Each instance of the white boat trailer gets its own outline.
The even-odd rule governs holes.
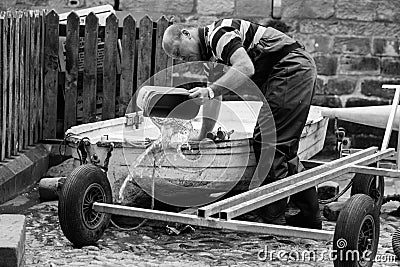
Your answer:
[[[196,208],[194,213],[189,214],[123,206],[112,204],[109,197],[102,197],[99,202],[94,199],[86,208],[93,216],[88,218],[101,218],[100,222],[91,225],[84,216],[85,212],[77,213],[82,225],[88,226],[84,232],[76,233],[77,226],[72,221],[71,212],[62,202],[67,202],[66,198],[77,196],[68,195],[66,187],[72,190],[73,184],[68,185],[68,179],[64,186],[60,199],[60,223],[66,237],[76,245],[81,246],[96,242],[101,236],[109,221],[110,214],[127,216],[213,228],[273,235],[324,240],[333,240],[333,248],[339,253],[340,251],[357,250],[361,253],[369,250],[371,258],[376,255],[379,238],[379,214],[383,196],[383,177],[400,178],[399,163],[400,152],[396,154],[394,148],[387,148],[393,127],[393,123],[400,96],[400,86],[394,85],[384,85],[385,88],[392,88],[396,89],[390,114],[381,148],[371,147],[327,163],[309,161],[314,167],[292,176],[201,207]],[[370,183],[367,190],[361,189],[352,190],[352,195],[339,215],[335,231],[319,230],[236,220],[236,217],[319,184],[349,173],[363,174],[356,179]],[[396,156],[397,162],[395,170],[379,168],[379,161],[390,158]],[[337,258],[334,262],[336,266],[354,266],[348,264],[350,259]],[[93,180],[87,184],[86,194],[90,188],[97,190],[95,185],[102,184]],[[346,247],[338,246],[337,241],[344,239],[348,242]],[[99,168],[92,166],[85,169],[83,173],[90,174],[90,168]],[[93,233],[101,228],[100,233],[93,238]],[[364,259],[352,259],[352,262],[359,261]],[[108,191],[101,188],[99,192]],[[366,265],[371,267],[372,261]]]
[[[332,240],[334,233],[331,231],[310,229],[278,225],[234,220],[234,218],[268,204],[284,198],[291,195],[348,173],[365,173],[373,170],[374,175],[390,174],[399,178],[400,172],[396,171],[391,171],[384,169],[362,167],[371,164],[383,159],[394,155],[394,149],[387,149],[379,152],[377,147],[372,147],[343,158],[339,159],[305,171],[287,178],[216,202],[209,205],[198,208],[196,215],[146,209],[133,207],[129,207],[97,202],[93,204],[93,209],[98,212],[157,220],[169,222],[174,222],[198,226],[241,231],[275,235],[292,237],[307,238],[321,240]],[[210,217],[218,213],[218,218]]]

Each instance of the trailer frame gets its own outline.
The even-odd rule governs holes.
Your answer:
[[[343,209],[346,215],[354,219],[357,229],[353,232],[346,232],[346,227],[353,228],[353,221],[345,221],[339,216],[335,231],[320,230],[281,225],[253,222],[234,219],[239,216],[322,183],[347,174],[365,174],[375,182],[376,189],[384,187],[383,177],[400,178],[400,153],[396,153],[394,148],[388,148],[389,141],[400,97],[400,85],[383,85],[384,88],[396,89],[381,149],[375,146],[360,150],[329,162],[305,161],[311,168],[281,180],[255,188],[201,207],[190,208],[191,212],[173,212],[111,204],[104,201],[94,201],[88,206],[91,210],[104,218],[113,214],[169,222],[219,229],[223,229],[281,236],[303,238],[329,241],[333,239],[337,241],[342,239],[341,235],[345,236],[349,242],[354,242],[348,247],[339,247],[343,250],[357,249],[362,250],[371,250],[373,257],[376,253],[379,240],[379,213],[383,195],[367,192],[357,193],[351,197]],[[396,170],[380,167],[381,160],[387,160],[396,157]],[[359,236],[363,233],[364,222],[368,224],[367,230],[373,230],[369,236]],[[84,245],[94,240],[89,238],[84,242],[79,242],[79,237],[74,232],[74,237],[77,242]],[[89,172],[91,168],[84,167],[86,173],[90,173],[92,181],[97,179],[94,174]],[[106,180],[106,175],[96,171],[97,166],[90,167]],[[342,266],[342,259],[337,259],[334,266]],[[397,152],[400,147],[400,134],[397,145]],[[60,221],[62,227],[69,223]],[[337,249],[340,243],[333,242]],[[98,236],[103,234],[104,230]]]

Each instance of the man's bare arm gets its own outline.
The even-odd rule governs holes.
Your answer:
[[[212,131],[216,123],[218,116],[221,104],[222,98],[222,96],[219,96],[209,101],[206,101],[203,106],[203,116],[202,127],[200,131],[199,138],[200,139],[204,138],[208,132]]]
[[[254,74],[254,66],[250,58],[247,53],[243,47],[241,47],[235,51],[232,55],[230,59],[232,66],[227,72],[211,85],[211,88],[215,91],[216,95],[220,95],[222,88],[227,88],[227,89],[235,92],[238,89]]]
[[[232,62],[232,67],[222,76],[210,86],[214,91],[216,96],[221,95],[223,88],[225,88],[234,92],[242,86],[254,73],[254,66],[250,58],[247,53],[243,47],[241,47],[234,52],[230,59],[231,64]],[[208,89],[203,87],[197,87],[190,90],[190,97],[195,98],[203,98],[203,99],[208,97]],[[251,87],[255,89],[257,87]]]
[[[244,48],[238,48],[232,55],[230,59],[232,66],[228,71],[210,86],[218,97],[213,101],[204,101],[203,112],[203,123],[199,136],[199,140],[205,137],[207,132],[211,131],[214,128],[219,111],[222,99],[221,94],[224,87],[235,92],[238,89],[254,74],[254,66],[250,58]],[[190,90],[190,97],[204,99],[208,98],[208,88],[201,88],[197,87]]]

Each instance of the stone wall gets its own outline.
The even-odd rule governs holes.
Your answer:
[[[0,10],[29,8],[34,9],[54,9],[59,12],[64,12],[74,9],[90,7],[119,2],[119,9],[133,14],[135,18],[148,14],[156,19],[161,15],[166,15],[170,18],[174,17],[176,22],[183,22],[195,25],[204,25],[210,23],[219,18],[228,17],[244,18],[262,24],[272,19],[272,12],[290,27],[289,35],[304,43],[308,51],[312,53],[318,68],[318,78],[316,95],[314,99],[314,104],[332,107],[344,107],[389,104],[393,95],[393,91],[380,89],[383,83],[400,84],[400,54],[399,50],[400,34],[400,0],[281,0],[282,8],[272,8],[272,0],[122,0],[118,1],[98,0],[1,0],[0,5]],[[351,134],[353,147],[365,147],[373,145],[379,146],[383,136],[383,130],[348,123],[340,122],[340,126],[344,126]],[[330,123],[329,130],[325,147],[329,150],[334,146],[333,123]],[[391,146],[395,144],[397,138],[395,134],[391,140]]]
[[[291,35],[305,44],[307,50],[311,52],[317,64],[319,76],[318,80],[317,93],[314,104],[337,107],[382,104],[389,103],[394,92],[381,89],[382,83],[400,83],[400,54],[399,50],[400,28],[400,1],[396,0],[282,0],[281,20],[291,27]],[[144,14],[149,13],[155,16],[164,14],[170,17],[174,16],[176,21],[200,25],[204,25],[222,17],[234,17],[245,18],[262,24],[271,19],[272,0],[120,0],[119,6],[121,10]],[[0,4],[0,10],[10,8],[53,8],[60,12],[78,8],[82,8],[105,4],[110,4],[114,5],[114,1],[97,0],[2,0]]]

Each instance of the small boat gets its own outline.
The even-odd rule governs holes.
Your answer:
[[[329,118],[335,118],[346,121],[384,129],[386,128],[389,117],[392,107],[391,105],[383,105],[379,106],[352,107],[344,108],[327,108],[322,110],[322,115]],[[399,130],[400,112],[400,108],[398,107],[394,120],[393,125],[394,130]]]
[[[169,195],[172,199],[165,200],[174,205],[181,206],[182,198],[176,203],[176,197],[181,193],[186,196],[184,207],[200,205],[197,201],[205,195],[209,198],[217,197],[229,191],[240,191],[247,190],[255,169],[256,163],[251,143],[253,131],[261,104],[257,101],[223,101],[215,130],[219,128],[226,131],[235,130],[228,140],[218,141],[191,142],[189,147],[181,147],[183,157],[176,154],[167,155],[165,160],[155,167],[155,157],[146,157],[137,165],[138,159],[160,135],[159,129],[149,117],[144,117],[139,113],[128,114],[124,117],[75,126],[66,131],[68,144],[73,147],[72,153],[78,165],[81,157],[78,147],[82,140],[89,141],[88,152],[88,158],[92,158],[96,153],[97,164],[103,165],[111,143],[113,143],[112,155],[109,160],[107,175],[113,190],[113,198],[117,199],[122,184],[128,175],[141,177],[133,180],[148,192],[152,186],[158,188],[152,193],[162,195]],[[323,107],[311,106],[307,122],[301,136],[298,154],[301,160],[307,160],[323,149],[328,123],[328,119],[320,115]],[[192,122],[194,131],[199,131],[201,124],[201,118],[199,114]],[[141,123],[138,125],[132,124],[135,116],[139,116]],[[200,187],[201,193],[197,192]]]

